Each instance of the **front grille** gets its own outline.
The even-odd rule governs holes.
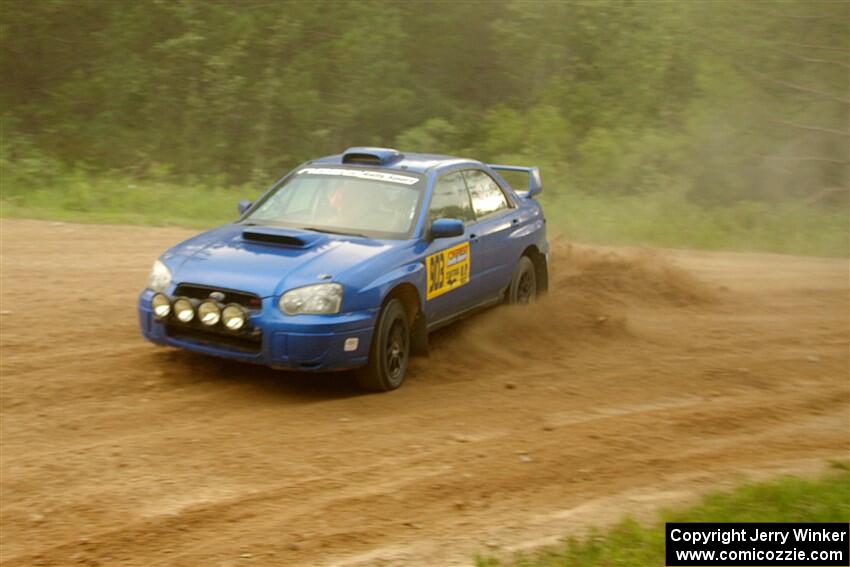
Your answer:
[[[208,330],[195,326],[190,326],[168,323],[165,328],[168,336],[216,347],[223,347],[233,350],[250,353],[257,353],[261,352],[262,338],[261,332],[257,331],[251,334],[233,334],[225,332]]]
[[[259,296],[251,293],[188,283],[181,283],[177,287],[174,293],[175,298],[181,296],[202,300],[209,298],[211,293],[216,292],[224,294],[224,299],[221,303],[235,303],[252,310],[260,309],[261,305],[261,300]]]

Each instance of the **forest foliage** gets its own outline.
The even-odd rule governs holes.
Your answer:
[[[354,145],[375,145],[542,166],[547,202],[562,211],[572,202],[616,203],[628,215],[628,203],[673,203],[701,211],[740,210],[741,222],[758,224],[778,208],[822,213],[833,234],[846,241],[847,209],[850,78],[848,2],[827,0],[774,2],[677,2],[604,0],[567,2],[506,0],[450,2],[232,0],[204,1],[5,0],[0,10],[3,202],[23,207],[44,187],[69,187],[68,178],[153,180],[194,187],[254,186],[256,193],[295,164]]]

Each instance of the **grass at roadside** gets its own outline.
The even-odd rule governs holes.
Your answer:
[[[636,245],[712,250],[757,251],[806,255],[847,257],[850,250],[850,223],[845,206],[828,209],[792,202],[771,204],[760,202],[742,202],[725,206],[701,207],[674,193],[658,193],[635,196],[599,196],[580,194],[544,199],[547,215],[554,227],[562,229],[569,239],[581,242],[601,244]]]
[[[7,217],[98,223],[129,224],[160,226],[179,226],[193,228],[208,228],[236,218],[236,202],[242,198],[256,198],[263,189],[209,187],[201,184],[177,184],[166,181],[139,181],[128,179],[76,177],[66,178],[25,190],[4,187],[0,204],[0,215]]]
[[[741,203],[720,207],[700,207],[674,193],[658,193],[635,196],[601,196],[553,190],[542,195],[551,234],[563,233],[571,240],[596,244],[640,245],[717,250],[746,250],[822,256],[847,256],[850,251],[850,229],[846,210],[832,210],[808,206],[801,203]],[[139,180],[131,178],[100,177],[78,174],[57,176],[38,185],[29,180],[18,184],[12,176],[5,179],[0,196],[0,216],[84,222],[207,228],[234,219],[236,202],[242,198],[255,199],[265,188],[262,183],[223,188],[214,183],[178,184],[162,179]]]
[[[808,480],[789,478],[742,487],[731,492],[711,494],[696,506],[663,514],[660,522],[650,526],[644,526],[632,520],[626,520],[606,532],[595,531],[583,539],[569,539],[560,547],[552,548],[530,555],[519,556],[507,562],[501,562],[492,558],[478,558],[478,567],[576,567],[604,565],[610,567],[643,567],[651,565],[664,565],[664,522],[672,521],[689,522],[850,522],[850,474],[845,463],[837,463],[840,473],[832,473],[818,480]]]

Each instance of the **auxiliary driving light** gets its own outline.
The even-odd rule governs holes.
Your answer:
[[[216,302],[209,300],[201,302],[198,308],[198,315],[199,319],[204,325],[211,326],[217,324],[221,319],[222,312],[220,307]]]
[[[154,314],[158,319],[164,319],[168,317],[171,312],[171,303],[167,296],[158,292],[152,297],[151,303]]]
[[[229,304],[221,311],[221,318],[225,327],[230,330],[236,331],[242,328],[245,324],[247,317],[247,315],[243,308],[236,304]]]
[[[173,302],[173,309],[177,319],[184,323],[189,323],[194,319],[195,313],[194,307],[191,301],[186,298],[179,298]]]

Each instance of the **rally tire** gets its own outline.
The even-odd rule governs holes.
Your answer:
[[[428,356],[429,352],[429,338],[424,314],[420,312],[415,317],[411,327],[410,352],[412,356]]]
[[[534,300],[537,294],[537,288],[536,273],[534,265],[530,258],[526,256],[522,256],[516,266],[512,278],[508,291],[508,303],[516,305],[528,304]]]
[[[368,390],[379,392],[392,390],[397,388],[403,383],[407,369],[410,356],[410,325],[403,303],[398,299],[392,299],[384,305],[379,315],[372,339],[368,365],[357,373],[358,381],[361,387]]]

